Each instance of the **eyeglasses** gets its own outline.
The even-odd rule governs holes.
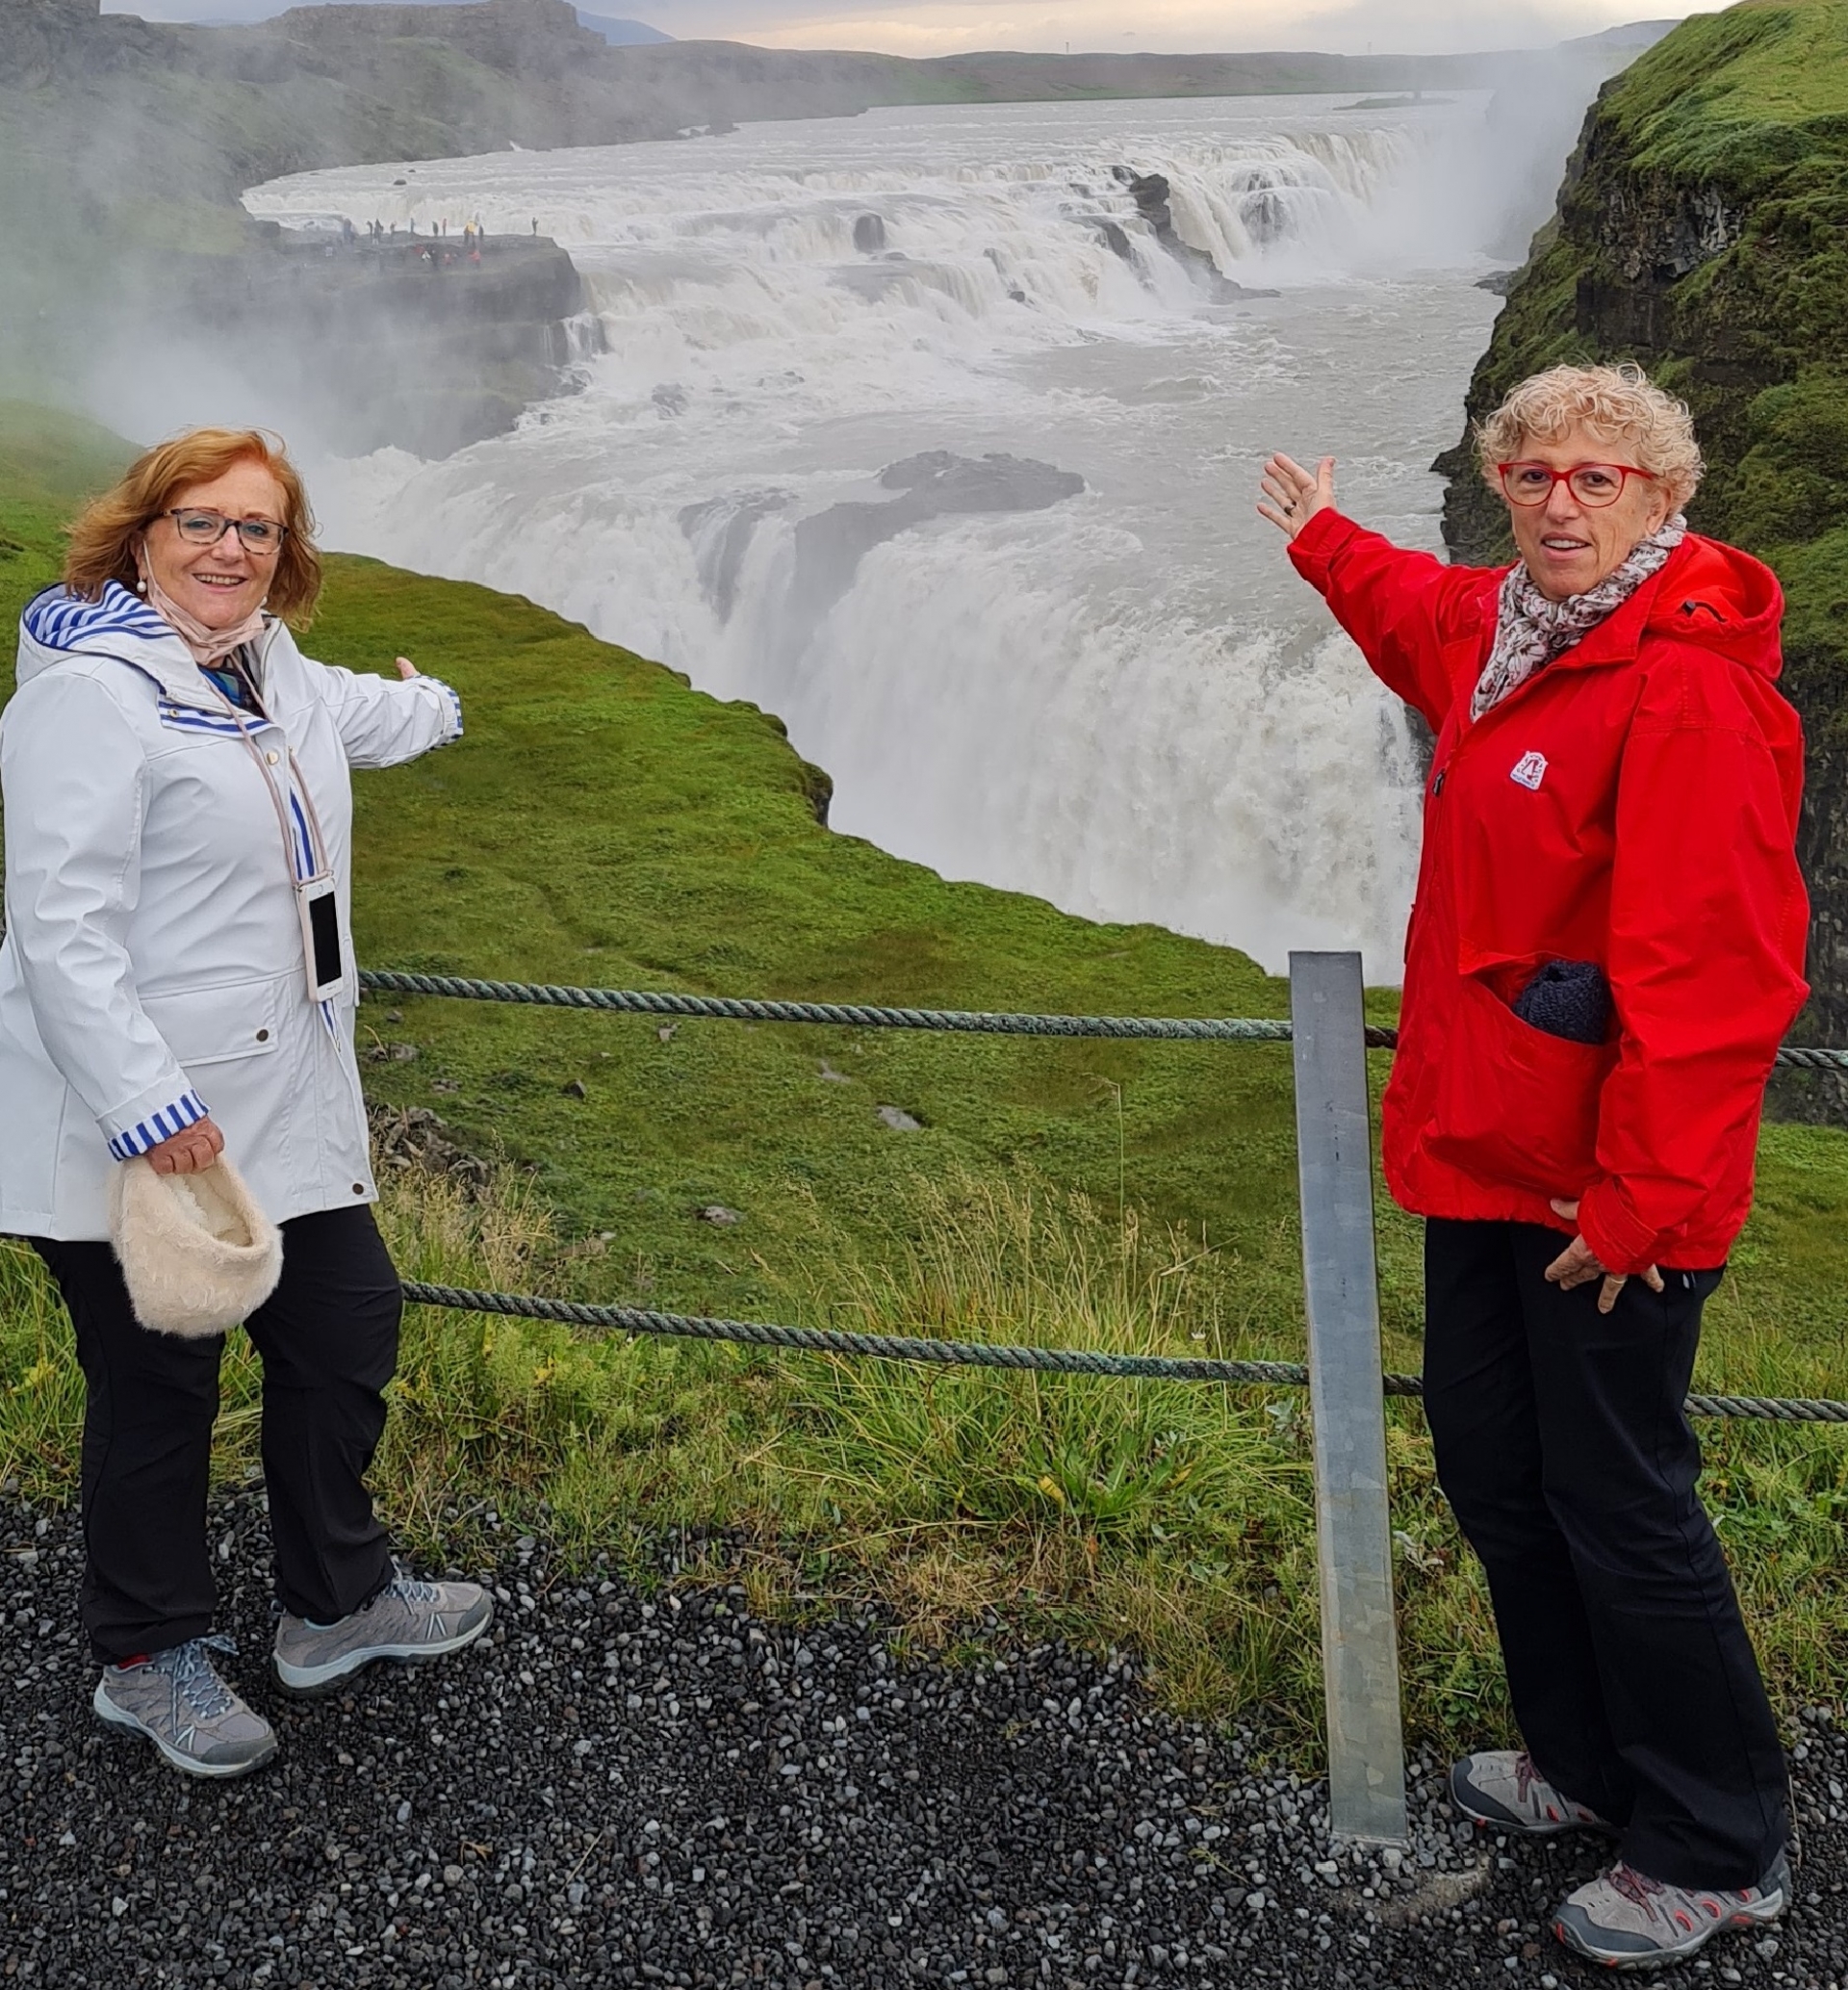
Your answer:
[[[274,521],[260,518],[231,519],[210,510],[181,506],[159,515],[173,519],[178,536],[187,543],[199,546],[217,546],[228,530],[235,530],[246,552],[264,556],[277,553],[288,534],[288,528]]]
[[[1582,506],[1598,509],[1617,503],[1631,477],[1654,482],[1654,475],[1631,466],[1587,463],[1560,472],[1537,461],[1516,461],[1496,466],[1502,490],[1511,503],[1523,506],[1539,506],[1549,502],[1556,485],[1563,483]]]

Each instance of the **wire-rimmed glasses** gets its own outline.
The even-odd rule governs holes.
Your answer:
[[[233,519],[212,510],[195,507],[175,507],[159,515],[173,519],[179,538],[194,546],[215,546],[221,541],[227,530],[235,530],[245,551],[257,556],[276,555],[287,536],[289,528],[275,521],[260,518]]]

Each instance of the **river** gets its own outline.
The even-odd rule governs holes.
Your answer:
[[[1338,455],[1344,507],[1402,542],[1435,549],[1440,486],[1427,466],[1456,435],[1463,392],[1499,303],[1476,283],[1507,250],[1512,211],[1553,178],[1505,157],[1483,99],[1368,109],[1312,97],[884,110],[850,119],[758,124],[688,141],[322,171],[252,190],[253,212],[298,223],[327,217],[552,234],[579,264],[597,321],[578,327],[582,392],[530,411],[515,432],[430,464],[393,452],[316,470],[329,543],[525,594],[689,674],[699,687],[772,710],[835,782],[833,826],[949,874],[1040,894],[1082,916],[1159,923],[1243,948],[1274,969],[1293,945],[1361,946],[1372,980],[1396,980],[1415,863],[1418,762],[1403,720],[1252,512],[1258,466],[1270,449]],[[1143,175],[1167,180],[1172,238],[1161,239],[1159,194]]]

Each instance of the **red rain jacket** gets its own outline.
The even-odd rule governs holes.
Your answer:
[[[1455,567],[1396,546],[1331,510],[1316,515],[1292,543],[1291,555],[1388,686],[1423,713],[1435,733],[1420,876],[1407,941],[1400,1046],[1383,1105],[1383,1164],[1395,1199],[1423,1216],[1531,1222],[1570,1231],[1549,1199],[1579,1199],[1578,1228],[1607,1270],[1719,1267],[1749,1212],[1762,1092],[1777,1047],[1809,993],[1803,975],[1809,903],[1794,853],[1802,779],[1801,722],[1776,688],[1783,597],[1774,575],[1744,553],[1691,534],[1621,609],[1476,721],[1470,701],[1493,640],[1502,571]],[[1544,1034],[1516,1018],[1509,1003],[1535,969],[1549,960],[1599,963],[1613,991],[1613,1040],[1590,1047]]]

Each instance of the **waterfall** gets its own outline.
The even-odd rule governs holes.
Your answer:
[[[1158,921],[1245,948],[1273,968],[1292,944],[1362,944],[1375,979],[1396,978],[1416,839],[1417,767],[1399,706],[1375,685],[1251,511],[1258,465],[1270,448],[1344,456],[1344,504],[1408,542],[1435,546],[1435,454],[1495,304],[1470,286],[1482,259],[1441,246],[1432,168],[1471,109],[1367,116],[1313,101],[911,109],[744,130],[700,141],[337,170],[277,182],[245,197],[265,217],[320,214],[552,233],[572,251],[592,308],[571,336],[582,393],[532,411],[515,433],[427,466],[396,454],[317,470],[317,497],[341,544],[525,593],[785,720],[795,745],[834,776],[834,826],[954,874],[1032,892],[1092,917]]]

